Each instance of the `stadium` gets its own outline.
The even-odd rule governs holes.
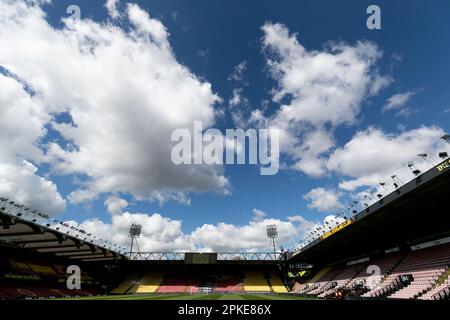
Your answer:
[[[311,240],[300,244],[293,250],[281,251],[276,248],[277,234],[276,226],[268,226],[267,235],[274,243],[274,252],[228,252],[206,253],[178,252],[141,252],[132,249],[139,239],[140,225],[130,226],[131,249],[126,249],[100,239],[94,235],[55,220],[6,198],[1,198],[0,207],[0,299],[106,299],[142,300],[193,299],[393,299],[448,300],[450,295],[450,217],[447,213],[450,206],[448,191],[450,187],[450,160],[446,152],[439,154],[442,161],[424,172],[410,165],[415,178],[402,185],[394,183],[389,193],[374,195],[374,200],[342,211],[342,222],[313,230]],[[80,272],[80,288],[68,289],[68,266],[78,265]]]
[[[450,58],[449,26],[450,0],[434,0],[432,6],[422,0],[397,1],[263,0],[257,1],[159,0],[0,0],[0,302],[15,318],[28,311],[30,320],[38,316],[93,316],[87,305],[106,318],[109,311],[117,318],[171,316],[194,319],[243,315],[223,312],[225,308],[245,309],[255,316],[288,314],[284,318],[323,315],[365,318],[390,315],[384,306],[400,305],[402,314],[425,305],[432,306],[429,315],[437,316],[437,307],[450,301]]]

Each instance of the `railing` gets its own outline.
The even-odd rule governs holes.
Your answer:
[[[225,252],[223,253],[217,253],[217,261],[277,261],[280,257],[280,253],[254,252]],[[132,252],[127,255],[133,260],[165,261],[183,261],[185,258],[185,252]]]

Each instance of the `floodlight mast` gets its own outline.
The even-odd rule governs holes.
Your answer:
[[[142,227],[142,226],[138,224],[132,224],[129,231],[129,236],[131,239],[130,252],[129,254],[130,258],[131,258],[133,250],[133,245],[135,241],[137,246],[138,245],[137,242],[137,237],[138,239],[141,233]]]
[[[273,244],[274,258],[276,261],[276,244],[278,236],[278,232],[277,227],[275,224],[270,224],[272,225],[267,225],[266,229],[268,238],[272,240]]]

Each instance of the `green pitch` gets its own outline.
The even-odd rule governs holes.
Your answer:
[[[250,294],[246,293],[240,294],[222,294],[215,293],[211,294],[146,294],[124,295],[96,296],[90,297],[68,298],[62,300],[303,300],[312,299],[303,297],[282,295],[266,294]]]

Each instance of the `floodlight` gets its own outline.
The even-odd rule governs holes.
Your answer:
[[[130,226],[129,235],[131,237],[136,237],[136,238],[140,236],[141,232],[142,226],[138,224],[132,224],[131,228]]]
[[[277,237],[278,235],[277,226],[273,224],[271,225],[267,225],[267,236],[272,239]]]

